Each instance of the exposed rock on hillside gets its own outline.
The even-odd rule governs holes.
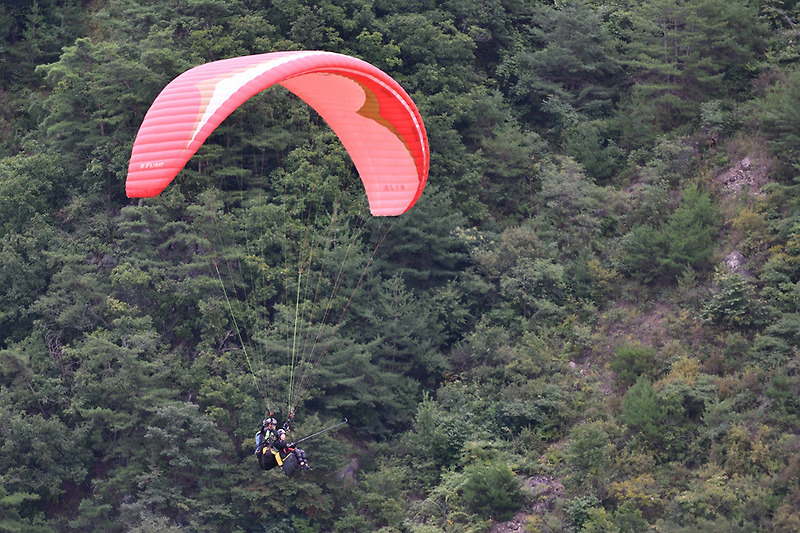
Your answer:
[[[722,173],[717,177],[717,181],[721,183],[726,193],[733,194],[737,194],[741,192],[748,192],[752,194],[759,194],[763,185],[767,182],[768,170],[767,166],[751,159],[750,156],[746,156],[737,164]]]

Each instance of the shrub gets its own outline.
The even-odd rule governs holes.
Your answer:
[[[610,365],[611,370],[616,374],[616,383],[620,388],[625,389],[629,387],[642,375],[651,375],[652,377],[656,359],[656,352],[654,348],[645,346],[638,344],[633,345],[624,345],[617,348],[614,359]]]
[[[506,520],[512,517],[520,508],[524,499],[520,484],[511,470],[504,464],[495,463],[486,465],[475,465],[466,471],[467,479],[462,488],[463,499],[468,508],[476,514],[498,520]]]
[[[756,298],[754,289],[748,281],[738,273],[729,273],[718,270],[714,278],[716,287],[708,301],[703,305],[703,317],[708,321],[726,326],[742,332],[747,332],[762,328],[768,321],[770,317],[767,307]]]
[[[584,496],[576,497],[569,501],[565,511],[573,525],[575,531],[580,531],[584,525],[590,518],[590,512],[594,509],[601,508],[601,502],[592,494]]]

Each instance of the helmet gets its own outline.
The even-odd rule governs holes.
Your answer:
[[[277,421],[273,418],[269,417],[271,418],[266,419],[265,422],[270,425],[277,425]]]
[[[283,435],[286,433],[284,429],[279,429],[278,428],[277,433],[278,436]]]

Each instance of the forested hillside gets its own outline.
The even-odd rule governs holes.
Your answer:
[[[794,0],[280,0],[3,0],[0,17],[0,531],[460,532],[465,531],[591,532],[800,531],[800,4]],[[334,134],[307,105],[279,86],[258,95],[229,117],[159,197],[127,199],[124,181],[134,139],[149,106],[167,82],[191,67],[223,58],[285,50],[329,50],[363,59],[393,76],[418,104],[429,136],[431,159],[429,182],[417,204],[400,218],[369,217],[353,164]],[[283,422],[294,407],[293,440],[348,419],[348,424],[302,443],[314,469],[288,479],[280,470],[261,471],[253,455],[253,436],[270,410]]]

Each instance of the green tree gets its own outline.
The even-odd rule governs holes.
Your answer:
[[[489,212],[487,207],[482,201],[483,190],[481,186],[483,161],[478,151],[481,140],[487,135],[468,135],[466,143],[462,129],[478,121],[478,127],[482,109],[481,103],[485,95],[485,90],[479,87],[471,87],[469,92],[459,93],[449,90],[433,95],[425,95],[416,99],[428,130],[431,153],[431,167],[429,183],[421,199],[426,199],[431,185],[434,190],[441,190],[453,204],[458,206],[462,217],[471,224],[476,224],[486,219]],[[437,180],[436,176],[448,176],[443,180]]]
[[[607,489],[605,487],[609,480],[609,469],[613,463],[615,440],[619,435],[620,428],[612,424],[599,421],[588,421],[571,429],[569,445],[566,450],[565,457],[566,463],[569,467],[569,474],[564,485],[579,490],[598,490],[600,494]]]
[[[439,286],[448,281],[455,279],[466,265],[467,252],[462,242],[457,239],[456,230],[465,225],[465,218],[455,206],[449,196],[433,187],[427,188],[425,192],[408,216],[401,216],[389,227],[376,228],[372,236],[373,246],[376,251],[376,264],[371,271],[387,279],[399,275],[410,290],[424,290]]]
[[[467,478],[462,487],[462,497],[469,509],[483,517],[487,517],[502,521],[510,518],[522,507],[523,497],[519,482],[507,465],[495,462],[487,465],[475,465],[464,470]]]
[[[657,406],[662,409],[665,417],[655,442],[660,445],[663,458],[667,460],[682,460],[690,448],[690,444],[697,432],[706,408],[718,400],[714,379],[704,374],[696,373],[697,363],[690,358],[683,358],[675,361],[670,375],[659,385]]]
[[[664,232],[668,242],[668,252],[664,266],[666,275],[675,277],[687,267],[700,271],[706,270],[709,266],[717,235],[721,224],[719,210],[711,195],[696,185],[692,185],[682,191],[682,203],[670,216],[664,228]]]
[[[630,276],[641,281],[646,284],[655,284],[662,280],[663,272],[662,266],[663,260],[668,244],[666,237],[661,231],[649,225],[641,225],[633,228],[622,240],[624,252],[621,266]]]
[[[27,227],[21,234],[11,233],[4,235],[0,241],[0,332],[0,348],[13,341],[18,341],[27,337],[38,315],[33,311],[35,301],[46,292],[49,280],[56,268],[50,263],[48,251],[56,247],[59,234],[41,215],[34,215],[27,222]]]
[[[51,528],[41,527],[34,527],[32,521],[23,517],[25,502],[33,502],[39,500],[39,495],[31,493],[10,492],[4,487],[0,485],[0,527],[4,531],[12,532],[23,531],[51,531]]]
[[[659,402],[656,392],[648,379],[641,375],[634,385],[629,388],[623,400],[622,421],[633,431],[636,438],[650,445],[657,445],[662,435],[665,413]]]
[[[316,357],[308,362],[309,367],[303,370],[304,390],[299,399],[303,401],[306,409],[317,409],[336,417],[343,416],[347,418],[365,434],[378,438],[386,438],[407,427],[411,422],[420,394],[420,384],[413,377],[389,372],[386,368],[392,361],[384,361],[381,352],[372,353],[367,345],[358,344],[329,333],[323,335]]]
[[[596,118],[610,111],[612,104],[618,97],[622,71],[617,60],[613,43],[599,12],[586,2],[580,1],[550,6],[538,6],[533,10],[530,26],[526,26],[516,50],[506,57],[497,72],[509,87],[510,92],[525,109],[525,115],[534,120],[536,113],[544,110],[542,103],[549,98],[556,98],[575,109],[579,115]]]
[[[592,511],[602,509],[601,503],[596,496],[590,494],[585,496],[581,496],[571,499],[567,508],[566,512],[573,526],[579,531],[583,531],[586,523],[591,521],[592,515]]]
[[[208,417],[200,413],[194,404],[171,402],[156,409],[146,423],[141,453],[144,462],[135,473],[135,485],[129,496],[130,503],[123,504],[120,509],[122,521],[129,526],[140,526],[154,516],[168,518],[169,522],[195,529],[212,530],[227,530],[233,517],[228,504],[228,493],[233,485],[233,480],[227,470],[228,464],[221,455],[226,451],[226,440]]]
[[[500,281],[501,293],[507,298],[513,309],[517,311],[523,318],[532,318],[541,323],[558,323],[565,313],[561,307],[567,302],[568,290],[564,268],[560,265],[551,260],[538,259],[528,263],[523,263],[516,266],[505,276]]]
[[[376,470],[365,473],[359,484],[358,502],[359,508],[363,510],[363,514],[374,518],[371,527],[377,529],[377,524],[385,526],[392,526],[401,522],[405,519],[405,509],[410,487],[409,470],[403,466],[388,465],[382,462]]]
[[[45,0],[12,0],[5,3],[0,11],[0,38],[4,43],[0,55],[4,59],[0,63],[0,86],[5,90],[34,89],[40,79],[34,72],[36,65],[56,60],[63,47],[69,45],[77,38],[86,34],[88,27],[85,7],[78,1],[53,2]]]
[[[438,10],[401,13],[389,15],[376,22],[376,26],[383,35],[390,35],[399,49],[403,67],[392,73],[413,97],[415,93],[434,94],[452,92],[457,94],[468,92],[471,88],[471,65],[474,59],[475,42],[468,36],[458,31],[454,25],[452,17]]]
[[[609,365],[611,370],[615,372],[616,376],[616,381],[622,390],[626,389],[638,381],[639,378],[644,376],[653,377],[658,371],[656,364],[656,350],[651,347],[638,344],[618,346],[615,350],[615,356],[613,360]]]
[[[405,434],[404,438],[411,451],[416,468],[416,474],[424,483],[433,484],[437,481],[443,466],[455,466],[461,457],[462,449],[468,438],[474,437],[472,413],[462,411],[450,411],[439,405],[426,395],[418,407],[414,422],[413,431]],[[418,452],[424,449],[424,453]]]
[[[0,444],[2,455],[0,462],[0,479],[4,488],[14,494],[37,495],[26,500],[40,499],[53,504],[74,484],[79,485],[88,477],[92,454],[86,446],[87,428],[82,425],[69,426],[57,417],[46,418],[39,414],[30,415],[12,410],[5,398],[2,413]],[[30,509],[25,515],[32,517]]]
[[[703,316],[708,320],[740,331],[744,333],[752,332],[761,328],[769,321],[770,314],[766,306],[757,298],[752,284],[739,274],[735,272],[726,272],[719,270],[715,273],[714,280],[715,286],[710,297],[703,307]]]
[[[746,89],[746,81],[754,75],[746,67],[759,59],[765,50],[766,28],[757,16],[754,7],[744,1],[724,2],[717,0],[705,0],[687,3],[676,0],[653,0],[638,4],[630,11],[629,26],[626,32],[622,57],[630,79],[636,80],[632,106],[646,106],[657,131],[671,131],[683,125],[688,118],[697,114],[700,101],[710,98],[737,97],[739,92]],[[739,28],[731,33],[730,28]]]
[[[611,132],[607,132],[600,122],[593,121],[591,122],[581,122],[567,132],[564,146],[567,154],[581,164],[587,175],[600,184],[611,179],[622,169],[624,154],[615,141],[611,136]]]
[[[556,164],[543,168],[541,192],[538,196],[537,213],[535,219],[538,233],[549,242],[556,243],[561,258],[576,258],[583,249],[594,247],[603,227],[600,220],[601,213],[609,206],[609,195],[604,189],[596,185],[576,162],[566,157]]]
[[[192,343],[196,337],[221,339],[225,336],[222,330],[228,318],[219,308],[227,309],[217,273],[213,265],[215,260],[223,273],[231,266],[225,261],[234,261],[245,254],[241,251],[232,259],[228,254],[229,248],[216,249],[215,237],[227,246],[236,242],[228,233],[221,239],[218,234],[226,231],[232,220],[221,216],[216,218],[213,210],[219,205],[188,208],[177,189],[172,189],[151,205],[129,206],[123,210],[116,229],[119,235],[115,245],[122,258],[111,270],[109,278],[114,290],[115,298],[131,306],[135,312],[148,314],[161,331],[170,336],[174,342]],[[229,291],[237,279],[227,274],[223,279],[227,281]]]
[[[364,325],[357,328],[363,336],[362,340],[366,343],[377,364],[392,374],[403,374],[414,378],[423,385],[429,387],[435,384],[442,376],[447,367],[447,362],[439,351],[441,336],[437,334],[438,326],[433,317],[435,313],[426,302],[407,290],[401,277],[396,276],[380,283],[369,292],[369,305],[362,308],[360,321]]]
[[[136,58],[134,51],[127,47],[108,42],[96,43],[87,38],[83,38],[66,48],[58,61],[38,68],[52,92],[43,100],[42,119],[35,136],[46,144],[48,153],[62,154],[64,167],[69,181],[66,186],[78,187],[82,190],[104,190],[110,195],[121,194],[120,179],[127,167],[130,146],[143,113],[156,93],[169,80],[162,74],[156,74]]]
[[[782,315],[772,324],[765,328],[763,332],[755,337],[749,355],[759,364],[767,368],[774,368],[793,358],[796,354],[799,340],[797,327],[800,323],[800,313],[787,313]]]
[[[645,283],[674,282],[687,267],[699,272],[708,269],[720,223],[719,211],[710,194],[693,185],[684,190],[681,204],[669,217],[663,227],[655,228],[649,225],[635,226],[623,240],[624,254],[622,258],[623,265],[630,275],[641,280]]]
[[[0,160],[0,210],[3,214],[0,237],[10,232],[22,233],[37,216],[47,217],[50,211],[60,207],[64,190],[61,184],[65,177],[57,159],[40,154],[31,156],[20,155]]]
[[[763,97],[754,102],[752,116],[766,136],[771,150],[776,156],[781,164],[780,168],[785,178],[793,175],[793,162],[800,153],[800,135],[791,127],[798,114],[798,103],[800,99],[800,70],[788,72],[767,89]]]
[[[67,345],[81,338],[85,334],[106,325],[108,303],[108,279],[102,274],[108,266],[107,262],[101,266],[102,248],[94,238],[82,241],[75,236],[67,237],[63,233],[64,237],[45,254],[50,262],[51,274],[47,281],[47,288],[30,308],[38,320],[38,326],[47,336],[58,339],[61,344]],[[86,257],[94,257],[96,261],[88,261]]]
[[[481,198],[492,214],[501,220],[516,219],[533,215],[533,206],[525,200],[533,195],[538,188],[539,180],[536,161],[547,151],[544,142],[537,134],[523,131],[519,123],[506,113],[492,111],[476,104],[481,123],[480,128],[475,128],[476,132],[485,131],[479,142],[481,160],[483,169]],[[486,107],[492,106],[491,99]],[[491,116],[501,114],[492,120]]]

